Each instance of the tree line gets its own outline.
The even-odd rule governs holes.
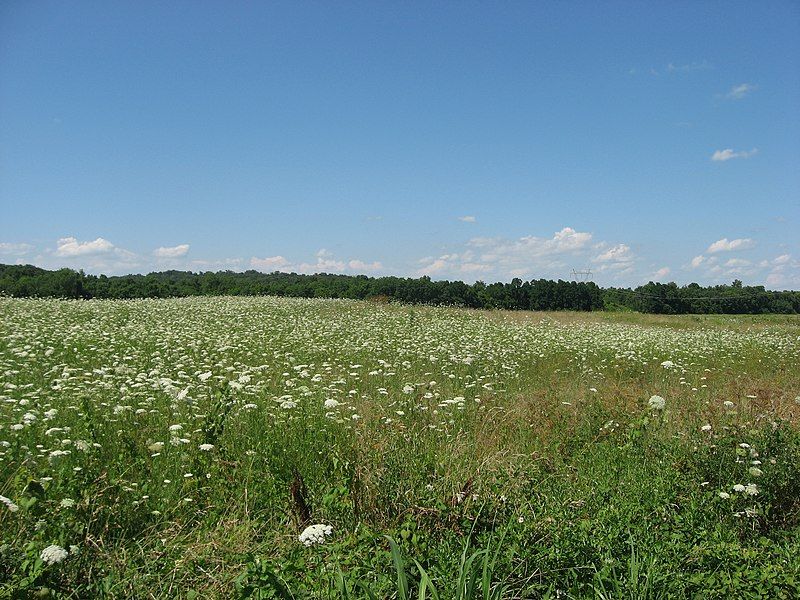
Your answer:
[[[767,313],[800,314],[800,291],[768,291],[762,286],[745,286],[738,280],[729,285],[701,286],[695,283],[684,286],[651,282],[635,288],[601,288],[592,282],[537,279],[526,281],[516,278],[509,283],[486,283],[479,281],[471,285],[458,281],[434,281],[429,278],[373,277],[362,275],[267,273],[250,270],[243,272],[199,272],[169,271],[119,276],[94,275],[70,269],[48,270],[29,265],[0,265],[0,294],[17,297],[48,297],[82,299],[124,299],[224,295],[247,296],[267,295],[291,297],[368,299],[416,304],[439,304],[488,309],[533,310],[628,310],[658,314]]]

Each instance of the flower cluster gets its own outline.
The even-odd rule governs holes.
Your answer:
[[[306,546],[311,546],[317,544],[323,544],[325,541],[325,536],[330,536],[333,530],[332,526],[323,524],[314,524],[305,528],[299,536],[299,541]]]
[[[50,545],[42,550],[40,557],[43,562],[47,565],[58,564],[68,557],[69,552],[64,548],[58,545]]]

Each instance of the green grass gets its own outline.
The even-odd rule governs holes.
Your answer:
[[[800,341],[796,317],[650,316],[631,313],[505,313],[339,301],[262,298],[197,298],[175,300],[86,302],[0,299],[0,492],[18,511],[0,503],[0,597],[253,598],[794,598],[800,594]],[[298,537],[308,524],[331,525],[323,543],[305,546]],[[54,544],[69,550],[63,562],[45,564],[41,550]],[[663,412],[647,407],[652,394],[666,399]]]

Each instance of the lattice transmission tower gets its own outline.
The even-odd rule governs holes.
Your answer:
[[[583,270],[572,269],[571,272],[572,280],[580,282],[586,282],[592,280],[593,274],[591,269],[587,268]]]

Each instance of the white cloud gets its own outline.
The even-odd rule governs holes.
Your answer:
[[[739,158],[748,158],[758,153],[758,149],[754,148],[749,151],[735,151],[732,149],[728,148],[723,150],[717,150],[711,155],[711,160],[715,162],[725,162],[732,159]]]
[[[421,259],[428,264],[419,269],[416,274],[419,276],[430,276],[439,274],[448,269],[448,261],[451,255],[445,255],[438,258]]]
[[[30,244],[24,243],[18,243],[0,242],[0,255],[17,256],[22,256],[29,253],[35,247]]]
[[[348,261],[348,266],[351,271],[363,273],[369,273],[381,270],[383,267],[382,262],[376,261],[369,263],[357,259]]]
[[[177,258],[185,256],[188,252],[190,247],[189,244],[182,244],[172,247],[160,247],[153,251],[154,255],[159,258]]]
[[[592,234],[587,232],[578,232],[570,227],[566,227],[554,234],[552,238],[541,238],[533,236],[526,236],[513,241],[501,238],[473,238],[468,245],[479,250],[487,260],[511,261],[520,260],[529,260],[533,258],[563,254],[587,249],[592,239]]]
[[[594,258],[593,261],[598,263],[611,262],[631,262],[634,258],[634,257],[629,246],[625,244],[617,244],[609,248],[604,252]]]
[[[58,268],[66,266],[73,268],[81,268],[93,273],[120,274],[129,273],[141,267],[145,264],[137,254],[128,250],[116,246],[108,240],[99,237],[92,241],[80,241],[74,237],[65,237],[57,240],[55,250],[46,250],[44,255],[39,262],[46,268]]]
[[[475,237],[471,239],[462,252],[444,254],[437,257],[429,257],[421,261],[422,265],[417,271],[417,275],[459,276],[465,274],[488,274],[499,279],[506,279],[510,276],[543,276],[547,274],[557,277],[567,277],[569,270],[566,259],[572,257],[570,261],[575,262],[575,256],[582,263],[589,258],[587,254],[591,249],[592,234],[587,232],[579,232],[569,227],[565,227],[550,238],[527,236],[516,239]]]
[[[741,250],[746,250],[755,247],[755,241],[749,238],[744,238],[729,240],[727,238],[723,238],[711,244],[707,250],[708,253],[714,253]]]
[[[800,289],[800,261],[794,259],[788,254],[784,254],[777,257],[771,261],[772,267],[767,276],[765,281],[767,286],[773,289]]]
[[[747,83],[743,83],[733,87],[726,95],[726,98],[733,99],[741,99],[743,98],[755,90],[757,86]]]
[[[251,268],[264,272],[272,272],[276,271],[308,274],[319,273],[374,273],[383,269],[382,263],[378,261],[369,262],[358,259],[351,259],[347,261],[336,258],[332,253],[325,249],[321,249],[316,254],[316,262],[304,262],[294,263],[280,255],[262,258],[253,257],[249,260]]]
[[[55,255],[61,257],[69,257],[88,256],[113,253],[115,246],[109,241],[99,237],[93,241],[85,242],[80,242],[74,237],[67,237],[58,239]]]
[[[330,251],[323,248],[319,250],[316,254],[317,259],[316,263],[301,263],[298,267],[298,272],[305,273],[316,273],[327,272],[340,273],[345,270],[345,262],[341,260],[337,260]]]
[[[794,260],[790,254],[783,254],[771,259],[748,259],[739,257],[727,258],[720,258],[721,254],[695,256],[685,268],[694,271],[702,285],[729,283],[734,279],[742,279],[747,284],[756,285],[763,283],[775,289],[800,286],[800,261]],[[740,250],[754,247],[756,243],[749,239],[731,240],[724,238],[713,244],[709,250],[722,253],[732,250]]]
[[[492,269],[492,265],[479,262],[477,261],[475,251],[467,250],[460,254],[456,253],[443,255],[437,258],[429,257],[420,261],[423,265],[416,273],[417,276],[431,276],[438,275],[458,277],[462,277],[476,274],[489,273]]]
[[[462,216],[458,217],[458,220],[469,223],[475,223],[477,220],[475,216],[469,215],[465,215],[467,216]]]

